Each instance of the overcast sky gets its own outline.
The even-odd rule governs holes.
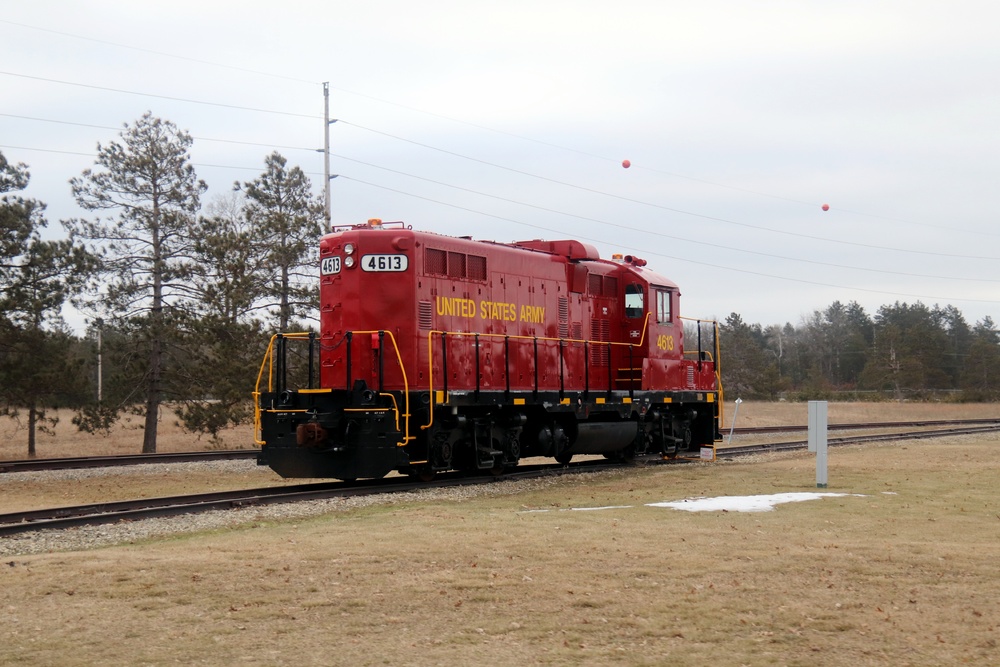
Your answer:
[[[234,181],[251,181],[264,170],[264,157],[275,149],[310,174],[317,194],[323,190],[323,82],[329,82],[331,118],[332,218],[337,225],[370,219],[403,220],[417,229],[498,241],[575,238],[594,244],[605,258],[616,252],[638,255],[682,287],[684,316],[724,318],[734,311],[753,324],[795,323],[836,301],[858,301],[873,316],[881,305],[899,302],[955,305],[972,325],[987,315],[1000,322],[1000,233],[993,199],[1000,183],[1000,52],[996,36],[1000,4],[988,1],[740,2],[507,0],[503,2],[386,0],[303,2],[165,2],[6,0],[0,18],[0,149],[9,161],[27,163],[33,179],[25,194],[46,202],[51,235],[62,235],[61,219],[91,215],[75,206],[67,181],[93,165],[97,142],[107,143],[148,110],[195,136],[191,159],[209,187],[204,203],[229,195]]]

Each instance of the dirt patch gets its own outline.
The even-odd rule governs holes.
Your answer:
[[[240,529],[81,552],[20,557],[0,566],[0,663],[34,665],[137,664],[564,665],[990,665],[1000,663],[1000,580],[995,575],[1000,552],[1000,437],[994,436],[832,450],[829,492],[863,494],[783,505],[766,513],[688,513],[647,504],[698,496],[766,494],[814,490],[814,460],[805,453],[764,458],[755,462],[704,464],[620,471],[557,481],[545,489],[515,496],[391,504],[280,524],[258,523]]]

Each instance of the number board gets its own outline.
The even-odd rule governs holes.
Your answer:
[[[341,270],[341,259],[339,256],[323,257],[320,264],[321,275],[330,275],[339,273]]]
[[[363,271],[370,272],[403,272],[407,270],[408,266],[408,256],[404,254],[371,254],[362,256],[360,264]]]

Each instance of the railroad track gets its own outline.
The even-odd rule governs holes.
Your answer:
[[[95,468],[136,465],[256,458],[259,449],[242,449],[129,455],[55,458],[0,461],[0,473],[69,469]],[[851,430],[872,430],[888,428],[941,428],[980,425],[1000,425],[1000,418],[992,419],[946,420],[933,420],[898,422],[879,422],[840,424],[828,425],[828,431]],[[732,429],[733,434],[744,435],[807,431],[808,425],[791,425],[790,426],[746,427]],[[731,430],[723,428],[723,435],[728,436]]]
[[[419,489],[486,484],[502,479],[527,479],[533,477],[609,467],[621,467],[602,461],[586,461],[560,468],[549,465],[524,466],[501,477],[481,476],[473,477],[455,473],[443,475],[431,483],[421,482],[408,477],[393,477],[353,482],[330,482],[250,489],[100,503],[0,514],[0,536],[45,529],[61,529],[126,521],[270,504],[410,491]]]
[[[958,423],[978,423],[983,425],[956,426],[925,431],[914,431],[831,438],[827,440],[828,446],[840,446],[844,445],[917,439],[926,439],[957,435],[964,435],[995,432],[1000,430],[1000,420],[968,420],[968,422],[954,422]],[[717,449],[716,457],[727,459],[756,454],[804,449],[809,445],[807,440],[776,443],[729,447]],[[924,425],[939,425],[943,422],[925,422]],[[914,423],[900,423],[901,426],[912,426]]]
[[[332,482],[232,491],[92,504],[4,514],[0,514],[0,536],[46,529],[62,529],[87,525],[96,525],[149,518],[178,515],[259,505],[388,493],[452,486],[487,484],[497,480],[489,476],[473,477],[452,473],[440,477],[432,483],[419,482],[405,477],[395,477],[359,482]],[[1000,423],[990,419],[990,423],[917,432],[905,432],[833,438],[828,439],[829,446],[918,439],[996,432],[1000,429]],[[565,466],[543,465],[525,465],[503,475],[501,479],[529,479],[544,476],[619,468],[620,464],[597,460],[587,460]],[[769,452],[806,449],[807,440],[725,448],[717,451],[717,458],[728,459]],[[657,459],[643,459],[646,464],[674,463]]]
[[[136,465],[242,459],[255,458],[259,453],[258,449],[242,449],[146,454],[33,459],[0,461],[0,473],[49,470],[94,468]]]
[[[872,430],[884,428],[913,428],[936,427],[953,427],[977,425],[1000,425],[1000,418],[981,418],[977,419],[957,420],[934,420],[855,423],[829,424],[828,431],[843,430]],[[807,431],[809,425],[796,425],[790,426],[746,427],[732,429],[734,434],[760,434],[769,433]],[[722,429],[724,434],[728,434],[730,429]]]

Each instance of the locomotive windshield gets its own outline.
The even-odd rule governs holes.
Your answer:
[[[633,283],[626,285],[625,292],[625,315],[629,318],[641,318],[644,314],[644,291],[642,285]]]

